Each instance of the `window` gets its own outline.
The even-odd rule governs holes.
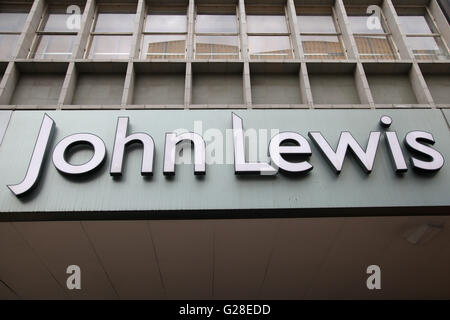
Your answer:
[[[441,36],[438,28],[433,21],[431,14],[426,7],[415,8],[399,7],[401,8],[396,8],[403,31],[406,35],[408,45],[417,60],[444,60],[449,58],[449,51],[447,45]]]
[[[136,15],[136,7],[123,5],[112,8],[105,6],[106,7],[101,6],[97,9],[96,20],[91,32],[91,40],[89,54],[89,58],[94,59],[128,59],[131,51],[131,43]]]
[[[297,19],[305,57],[308,59],[346,59],[341,39],[341,34],[338,30],[331,7],[316,8],[302,7],[296,7]]]
[[[38,28],[36,39],[33,48],[31,56],[37,59],[69,59],[72,54],[73,47],[78,30],[79,26],[73,26],[68,23],[68,19],[72,13],[66,13],[66,7],[47,7]]]
[[[195,24],[195,59],[239,59],[239,30],[235,6],[221,7],[216,6],[212,7],[213,11],[208,7],[198,6]]]
[[[290,32],[288,26],[284,9],[284,7],[254,7],[250,6],[246,8],[247,14],[247,25],[248,43],[249,57],[253,60],[276,60],[280,59],[285,60],[293,59],[293,53],[290,36]]]
[[[186,7],[179,7],[157,8],[150,7],[145,20],[141,48],[141,59],[184,59],[186,50],[187,24]]]
[[[29,8],[28,6],[0,6],[0,59],[11,59],[16,47],[18,39],[23,28],[28,14]]]
[[[382,12],[381,13],[381,19],[377,20],[379,22],[371,26],[368,22],[369,15],[365,15],[366,8],[355,7],[351,8],[347,8],[347,12],[350,25],[358,49],[359,57],[364,60],[370,59],[381,60],[391,60],[397,58],[393,51],[394,45]]]

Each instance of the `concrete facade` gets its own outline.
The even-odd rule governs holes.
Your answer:
[[[79,104],[74,96],[83,84],[83,77],[78,78],[78,65],[81,60],[89,72],[94,66],[99,73],[111,72],[119,63],[124,82],[111,84],[104,76],[105,82],[102,86],[110,86],[109,90],[122,98],[106,99],[92,99],[92,103],[82,103],[86,105],[108,106],[112,109],[119,108],[143,109],[150,105],[156,110],[170,104],[174,108],[196,108],[206,105],[210,108],[216,105],[240,105],[244,108],[256,108],[263,104],[260,99],[253,100],[258,94],[260,73],[252,76],[253,70],[262,69],[273,74],[285,64],[297,64],[299,88],[288,100],[282,91],[275,90],[268,101],[272,104],[283,105],[288,108],[296,104],[300,108],[309,108],[338,105],[345,103],[361,108],[375,108],[399,104],[415,107],[419,105],[429,108],[449,108],[449,101],[445,99],[445,77],[450,74],[450,61],[418,61],[407,45],[395,8],[403,3],[389,0],[378,3],[395,45],[397,59],[391,60],[371,60],[359,56],[356,42],[352,34],[346,11],[353,6],[361,3],[349,1],[331,1],[324,4],[331,6],[340,30],[347,57],[339,60],[312,60],[305,55],[301,36],[298,31],[296,8],[313,3],[292,0],[271,3],[284,6],[294,59],[279,61],[270,57],[265,61],[251,59],[248,52],[245,5],[254,5],[258,2],[223,2],[228,5],[235,6],[239,19],[240,59],[199,60],[194,57],[195,46],[194,25],[196,10],[195,1],[173,2],[185,7],[188,16],[185,59],[168,60],[157,57],[148,60],[142,59],[140,54],[142,37],[142,30],[147,8],[152,4],[145,1],[122,1],[136,6],[135,25],[131,40],[132,46],[129,58],[116,60],[90,60],[85,58],[90,47],[90,33],[97,6],[102,5],[102,1],[89,0],[79,4],[84,8],[80,28],[77,34],[72,56],[69,60],[61,59],[66,65],[61,72],[65,77],[61,90],[56,87],[47,98],[56,109],[73,108]],[[30,2],[30,13],[19,39],[15,53],[11,58],[3,61],[4,72],[0,86],[0,103],[2,109],[26,109],[30,104],[47,108],[45,100],[25,103],[26,98],[14,97],[21,94],[19,79],[23,69],[40,70],[44,68],[46,73],[51,73],[52,61],[29,58],[42,15],[47,5],[55,2],[42,0]],[[183,101],[158,97],[154,102],[135,96],[135,80],[134,69],[141,60],[153,65],[154,81],[161,75],[161,79],[168,79],[164,73],[171,68],[163,67],[172,63],[180,64],[185,78]],[[212,85],[210,89],[200,89],[204,75],[197,76],[198,70],[206,70],[208,81],[220,83],[226,76],[222,64],[241,64],[235,74],[242,78],[242,93],[232,93],[221,97]],[[402,98],[387,95],[382,99],[373,99],[379,89],[374,79],[372,88],[368,79],[373,72],[385,74],[383,83],[386,87],[395,86],[401,77],[397,74],[408,73],[408,79],[402,82]],[[448,42],[448,24],[436,1],[427,2],[426,7],[433,16],[443,39]],[[341,87],[335,82],[346,74],[348,69],[352,69],[354,80],[347,89],[348,99],[341,97]],[[428,65],[436,66],[442,76],[426,82],[423,69],[429,69]],[[316,80],[317,66],[311,66],[314,61],[329,74],[322,80]],[[328,89],[329,98],[317,98],[313,92],[322,92],[324,84]],[[277,82],[289,83],[293,80],[290,74],[284,79],[277,76]],[[208,95],[209,99],[193,98],[197,94]],[[255,67],[256,64],[267,64],[267,68]],[[338,92],[335,102],[332,91]],[[314,79],[312,88],[309,77]],[[252,85],[252,77],[258,82]],[[54,94],[59,95],[56,104]],[[170,6],[171,2],[165,2],[165,6]],[[181,82],[177,82],[176,87],[180,86]],[[209,67],[198,67],[203,64]],[[146,99],[152,99],[151,94]],[[194,62],[197,66],[192,68]]]

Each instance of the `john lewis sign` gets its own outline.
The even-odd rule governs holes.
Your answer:
[[[448,157],[449,133],[443,116],[437,110],[322,110],[299,110],[167,111],[91,111],[14,112],[0,150],[0,168],[5,187],[0,192],[2,211],[47,211],[184,210],[359,207],[374,206],[449,206],[449,177],[444,158]],[[187,161],[179,161],[181,148],[188,156]],[[89,150],[77,149],[77,145],[86,145]],[[255,140],[250,133],[253,129],[256,134]],[[81,155],[82,161],[77,161],[77,153]]]

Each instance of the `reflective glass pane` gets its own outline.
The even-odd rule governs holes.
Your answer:
[[[404,32],[408,34],[431,34],[432,32],[424,16],[399,16],[400,22],[402,26]]]
[[[133,13],[103,13],[101,11],[98,15],[96,24],[94,32],[133,32],[135,17],[137,16]]]
[[[67,26],[68,19],[72,16],[71,15],[60,13],[51,13],[47,15],[46,19],[43,23],[42,31],[51,32],[71,32],[76,31],[78,30],[70,29]]]
[[[7,59],[11,58],[15,48],[16,48],[17,41],[19,37],[19,35],[1,35],[0,33],[0,59]]]
[[[443,60],[448,58],[449,53],[444,49],[443,45],[438,38],[432,37],[407,37],[407,42],[415,57],[419,60]]]
[[[205,33],[237,33],[238,31],[237,20],[235,15],[208,15],[198,14],[196,20],[196,32]]]
[[[341,59],[345,59],[345,55],[340,41],[339,37],[335,36],[302,36],[302,42],[305,55],[307,59],[331,59],[336,60]]]
[[[89,58],[94,59],[128,59],[130,51],[131,43],[131,36],[102,36],[98,35],[93,37],[92,43],[90,51]]]
[[[71,56],[74,43],[76,36],[72,35],[41,35],[33,58],[40,59],[69,59]]]
[[[287,23],[284,14],[283,16],[279,15],[247,15],[247,25],[249,33],[288,33]]]
[[[185,55],[186,37],[185,35],[145,35],[143,41],[141,52],[141,59],[184,59]]]
[[[335,33],[336,31],[335,25],[332,16],[328,16],[322,15],[323,16],[303,15],[298,15],[297,19],[300,31],[300,32],[311,33]]]
[[[350,24],[351,29],[353,33],[384,33],[384,30],[382,26],[381,21],[379,21],[379,23],[372,24],[370,19],[369,21],[370,16],[348,16]]]
[[[355,40],[357,45],[359,54],[361,59],[391,60],[395,58],[392,49],[388,40],[385,36],[355,36]]]
[[[176,15],[152,14],[147,16],[144,31],[147,32],[187,32],[187,19],[186,15]]]
[[[293,57],[290,40],[288,36],[248,36],[249,52],[251,59],[260,60],[285,59],[292,59]]]
[[[0,32],[21,32],[25,23],[28,13],[5,12],[0,12]]]
[[[238,36],[197,36],[196,39],[195,59],[239,59],[239,51]]]

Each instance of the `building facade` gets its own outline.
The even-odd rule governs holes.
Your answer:
[[[92,0],[80,1],[25,0],[0,2],[0,298],[222,299],[383,298],[450,298],[450,193],[450,170],[446,161],[450,156],[450,30],[446,4],[436,0],[331,0],[327,1],[189,0],[150,1],[142,0]],[[82,269],[81,289],[69,289],[66,281],[71,264]],[[374,264],[381,270],[382,288],[371,288],[366,281]]]

